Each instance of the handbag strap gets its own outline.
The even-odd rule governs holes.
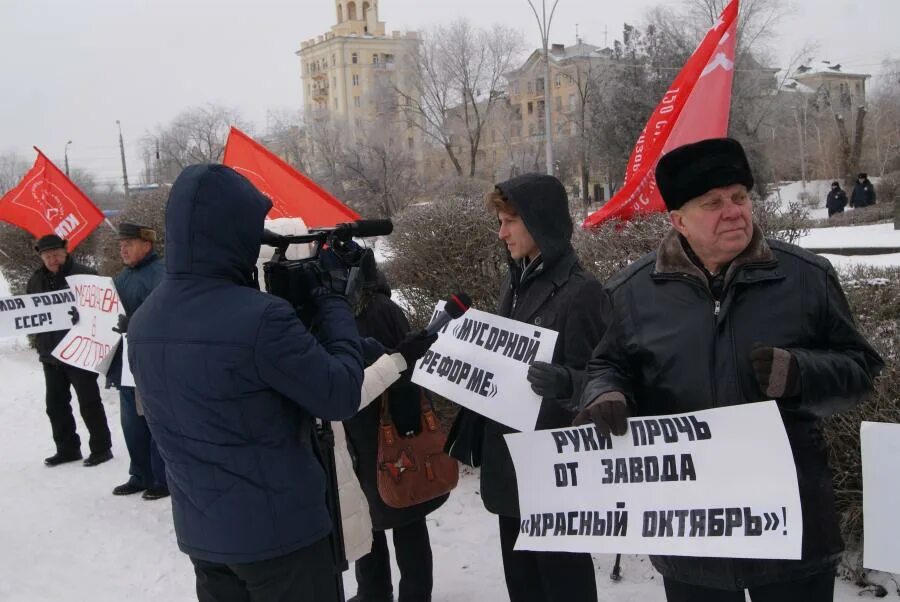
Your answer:
[[[438,428],[436,419],[434,415],[434,410],[433,405],[422,387],[418,387],[419,391],[420,415],[420,425],[423,430],[434,431]],[[389,395],[387,390],[381,395],[380,424],[383,427],[393,427],[393,422],[390,414],[389,405]]]

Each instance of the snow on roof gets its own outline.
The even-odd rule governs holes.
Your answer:
[[[815,60],[811,58],[793,70],[792,77],[800,79],[817,75],[839,75],[847,77],[868,77],[868,74],[856,73],[847,70],[840,62],[828,60]]]

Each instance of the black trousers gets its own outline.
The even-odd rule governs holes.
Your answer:
[[[595,571],[590,554],[580,553],[518,551],[513,550],[520,526],[519,518],[499,516],[501,546],[506,584],[511,602],[596,602],[597,598]]]
[[[72,398],[70,388],[74,387],[78,400],[81,415],[89,433],[89,446],[91,453],[103,452],[111,448],[111,437],[97,382],[98,374],[63,364],[43,363],[46,388],[46,411],[51,423],[53,438],[58,452],[66,453],[80,451],[80,439],[76,431],[76,424],[71,405]]]
[[[340,576],[333,564],[330,542],[328,536],[311,545],[286,555],[267,560],[250,563],[230,565],[207,562],[192,557],[196,578],[196,589],[199,602],[336,602],[338,598],[337,580]]]
[[[397,564],[400,571],[399,602],[430,602],[433,584],[433,558],[425,517],[419,520],[404,526],[392,529],[392,533]],[[391,570],[389,551],[384,531],[373,531],[373,540],[372,551],[355,563],[355,571],[358,588],[358,595],[362,598],[389,599],[392,593]]]
[[[831,571],[800,580],[773,584],[749,589],[750,601],[757,602],[833,602],[835,573]],[[667,602],[745,602],[745,594],[743,590],[733,591],[713,589],[684,583],[664,578]]]

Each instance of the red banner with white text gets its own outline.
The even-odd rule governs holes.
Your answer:
[[[68,250],[73,250],[105,219],[103,214],[81,190],[36,147],[38,155],[36,161],[17,186],[8,191],[0,200],[0,219],[28,231],[37,238],[49,234],[55,234],[68,241]]]
[[[585,220],[582,227],[591,228],[613,219],[628,220],[638,214],[665,211],[665,205],[657,188],[654,174],[656,165],[663,154],[682,145],[709,138],[723,137],[727,135],[730,110],[737,28],[738,0],[733,0],[725,8],[712,28],[679,73],[646,124],[638,139],[627,166],[623,187],[600,209]]]

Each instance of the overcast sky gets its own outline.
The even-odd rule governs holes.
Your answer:
[[[301,105],[298,50],[302,41],[328,31],[336,18],[333,0],[0,0],[0,152],[13,151],[33,160],[32,145],[38,146],[62,167],[65,144],[70,139],[69,166],[92,170],[100,182],[121,181],[116,120],[121,120],[131,182],[135,182],[142,168],[138,141],[158,124],[165,124],[183,109],[210,102],[236,107],[261,131],[265,131],[267,110],[299,109]],[[900,58],[900,0],[793,0],[795,14],[779,23],[776,58],[783,62],[807,42],[819,43],[820,56],[859,71],[877,73],[884,57]],[[421,30],[464,16],[481,26],[501,21],[521,30],[535,47],[539,44],[537,26],[525,0],[380,0],[380,16],[389,29]],[[600,46],[619,37],[623,21],[637,23],[650,5],[679,5],[679,0],[560,0],[552,37],[554,42],[572,44],[577,24],[583,39]]]

